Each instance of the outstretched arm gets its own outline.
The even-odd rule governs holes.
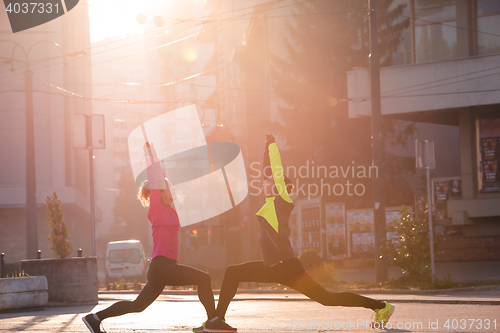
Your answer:
[[[150,191],[150,208],[153,213],[160,210],[161,205],[160,190],[166,189],[166,183],[164,174],[159,161],[156,154],[153,144],[146,142],[144,146],[144,150],[145,154],[147,171],[148,183]]]
[[[289,196],[286,187],[281,159],[279,151],[273,135],[266,135],[266,149],[264,161],[264,174],[266,177],[266,172],[271,174],[279,194],[283,200],[292,203],[292,201]]]
[[[263,163],[263,176],[264,180],[272,176],[271,163],[270,164],[269,151],[269,146],[270,144],[275,142],[275,137],[271,134],[266,134],[265,151],[264,150]]]

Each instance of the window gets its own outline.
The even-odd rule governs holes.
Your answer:
[[[123,249],[121,250],[113,250],[109,252],[109,262],[112,263],[126,263],[137,264],[141,262],[140,250],[136,249]]]
[[[476,0],[477,48],[477,54],[481,55],[485,54],[500,53],[500,1],[496,0]]]
[[[455,58],[457,53],[456,7],[456,0],[416,0],[414,9],[415,23],[415,34],[416,62],[423,62],[434,61],[449,58]]]
[[[392,65],[396,65],[411,64],[411,39],[410,26],[406,29],[402,31],[402,39],[399,44],[396,51],[393,56],[392,61]],[[403,12],[401,17],[392,24],[400,23],[410,17],[410,0],[394,0],[389,7],[389,11],[393,10],[399,6],[404,6]]]

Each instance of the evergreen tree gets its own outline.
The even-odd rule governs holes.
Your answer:
[[[407,206],[401,206],[401,217],[393,221],[393,230],[397,235],[394,240],[387,240],[383,248],[384,255],[397,267],[401,268],[404,274],[413,275],[431,275],[430,265],[431,261],[428,210],[416,210],[414,218],[411,215]],[[438,244],[447,238],[449,232],[438,232],[434,231],[434,249],[436,254],[441,253]],[[433,225],[434,229],[442,227],[442,221],[438,216],[443,213],[438,211],[433,214]]]
[[[52,196],[46,196],[45,204],[47,208],[46,211],[46,222],[51,232],[48,238],[51,244],[50,248],[53,252],[53,256],[56,258],[66,258],[70,256],[73,248],[72,242],[69,239],[69,231],[65,223],[61,206],[61,202],[58,198],[56,192],[52,192]]]
[[[292,164],[303,165],[305,155],[314,160],[317,165],[352,165],[352,160],[357,165],[371,165],[371,117],[349,119],[347,104],[347,77],[346,72],[355,67],[369,67],[369,33],[367,0],[320,0],[309,2],[296,0],[292,19],[287,22],[288,37],[284,40],[287,55],[284,60],[272,54],[271,77],[275,93],[286,103],[286,107],[280,107],[280,122],[273,125],[285,139],[289,149],[283,153]],[[393,0],[378,1],[379,51],[382,66],[390,65],[404,30],[409,27],[409,19],[400,19],[405,5],[401,4],[390,9]],[[390,120],[384,119],[383,126],[386,144],[403,144],[408,135],[412,134],[414,129],[413,125],[405,126]],[[411,159],[391,155],[386,152],[385,160],[386,171],[391,174],[412,169]],[[371,180],[367,179],[365,183],[370,186]]]

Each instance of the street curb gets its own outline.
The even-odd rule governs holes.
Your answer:
[[[429,295],[448,294],[452,294],[464,292],[481,291],[500,290],[500,285],[493,285],[489,286],[466,287],[460,288],[441,289],[425,290],[419,290],[397,289],[357,289],[335,290],[331,290],[329,291],[338,292],[343,291],[356,293],[363,294],[383,294],[406,295]]]
[[[426,290],[393,289],[327,289],[331,292],[349,292],[359,294],[371,294],[404,295],[427,295],[450,294],[465,292],[483,291],[500,290],[500,285],[492,285],[488,286],[467,287],[459,288],[442,289]],[[289,289],[265,290],[253,290],[239,289],[239,293],[254,294],[301,294],[295,290]],[[197,291],[193,290],[167,290],[162,292],[162,295],[197,295]],[[99,295],[114,294],[138,294],[140,290],[105,290],[99,291]],[[214,290],[214,295],[218,295],[220,291],[218,290]]]
[[[408,299],[392,299],[388,298],[383,300],[393,304],[402,303],[415,303],[438,304],[463,304],[486,305],[500,305],[500,300],[487,300],[489,301],[481,300],[430,300]],[[238,301],[304,301],[315,302],[314,300],[307,298],[234,298],[231,302]]]
[[[385,298],[384,300],[390,303],[396,304],[401,303],[409,303],[442,304],[452,304],[461,305],[465,304],[476,305],[500,305],[500,300],[456,300],[450,299],[451,300],[414,299],[397,299]],[[232,302],[249,301],[262,301],[281,302],[285,301],[306,302],[315,302],[314,300],[307,298],[296,298],[292,297],[276,298],[253,298],[237,297],[232,300]],[[175,302],[198,302],[198,300],[174,299],[168,299],[162,301]],[[99,297],[99,301],[117,301],[113,298]]]
[[[447,289],[433,290],[388,290],[366,289],[328,290],[332,292],[350,292],[365,295],[388,295],[384,300],[393,303],[416,303],[439,304],[464,304],[487,305],[500,305],[500,299],[496,297],[488,300],[477,299],[416,299],[411,296],[416,296],[458,295],[465,292],[485,292],[489,291],[500,290],[500,285],[493,285],[491,286],[483,286]],[[308,298],[294,296],[301,294],[294,290],[240,290],[236,297],[232,301],[314,301]],[[112,295],[139,294],[139,290],[129,291],[103,291],[99,293],[99,301],[116,300],[113,298],[105,296]],[[198,291],[192,290],[168,290],[162,292],[162,296],[196,296]],[[176,302],[191,302],[194,300],[169,298],[163,300],[165,301]],[[395,295],[408,296],[406,299],[390,297]],[[219,290],[215,290],[213,295],[219,295]],[[278,297],[274,296],[266,297],[263,295],[278,295],[282,295]],[[248,297],[249,294],[258,296],[252,297]]]

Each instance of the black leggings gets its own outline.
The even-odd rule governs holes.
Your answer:
[[[200,270],[190,267],[182,265],[178,265],[176,260],[171,259],[161,256],[157,256],[152,261],[148,270],[147,275],[148,282],[134,301],[120,301],[101,311],[96,314],[101,321],[107,318],[134,312],[141,312],[149,306],[161,293],[166,285],[173,286],[198,285],[198,297],[205,308],[209,319],[213,318],[216,314],[214,298],[211,286],[211,280],[208,274]]]
[[[265,266],[262,261],[247,262],[242,264],[229,266],[226,270],[220,293],[217,309],[217,313],[220,318],[224,318],[229,304],[235,295],[240,282],[279,283],[290,287],[325,306],[363,307],[375,310],[383,308],[386,305],[382,302],[353,293],[345,292],[333,293],[328,291],[320,285],[307,273],[298,259],[294,258],[283,262],[272,267]]]

